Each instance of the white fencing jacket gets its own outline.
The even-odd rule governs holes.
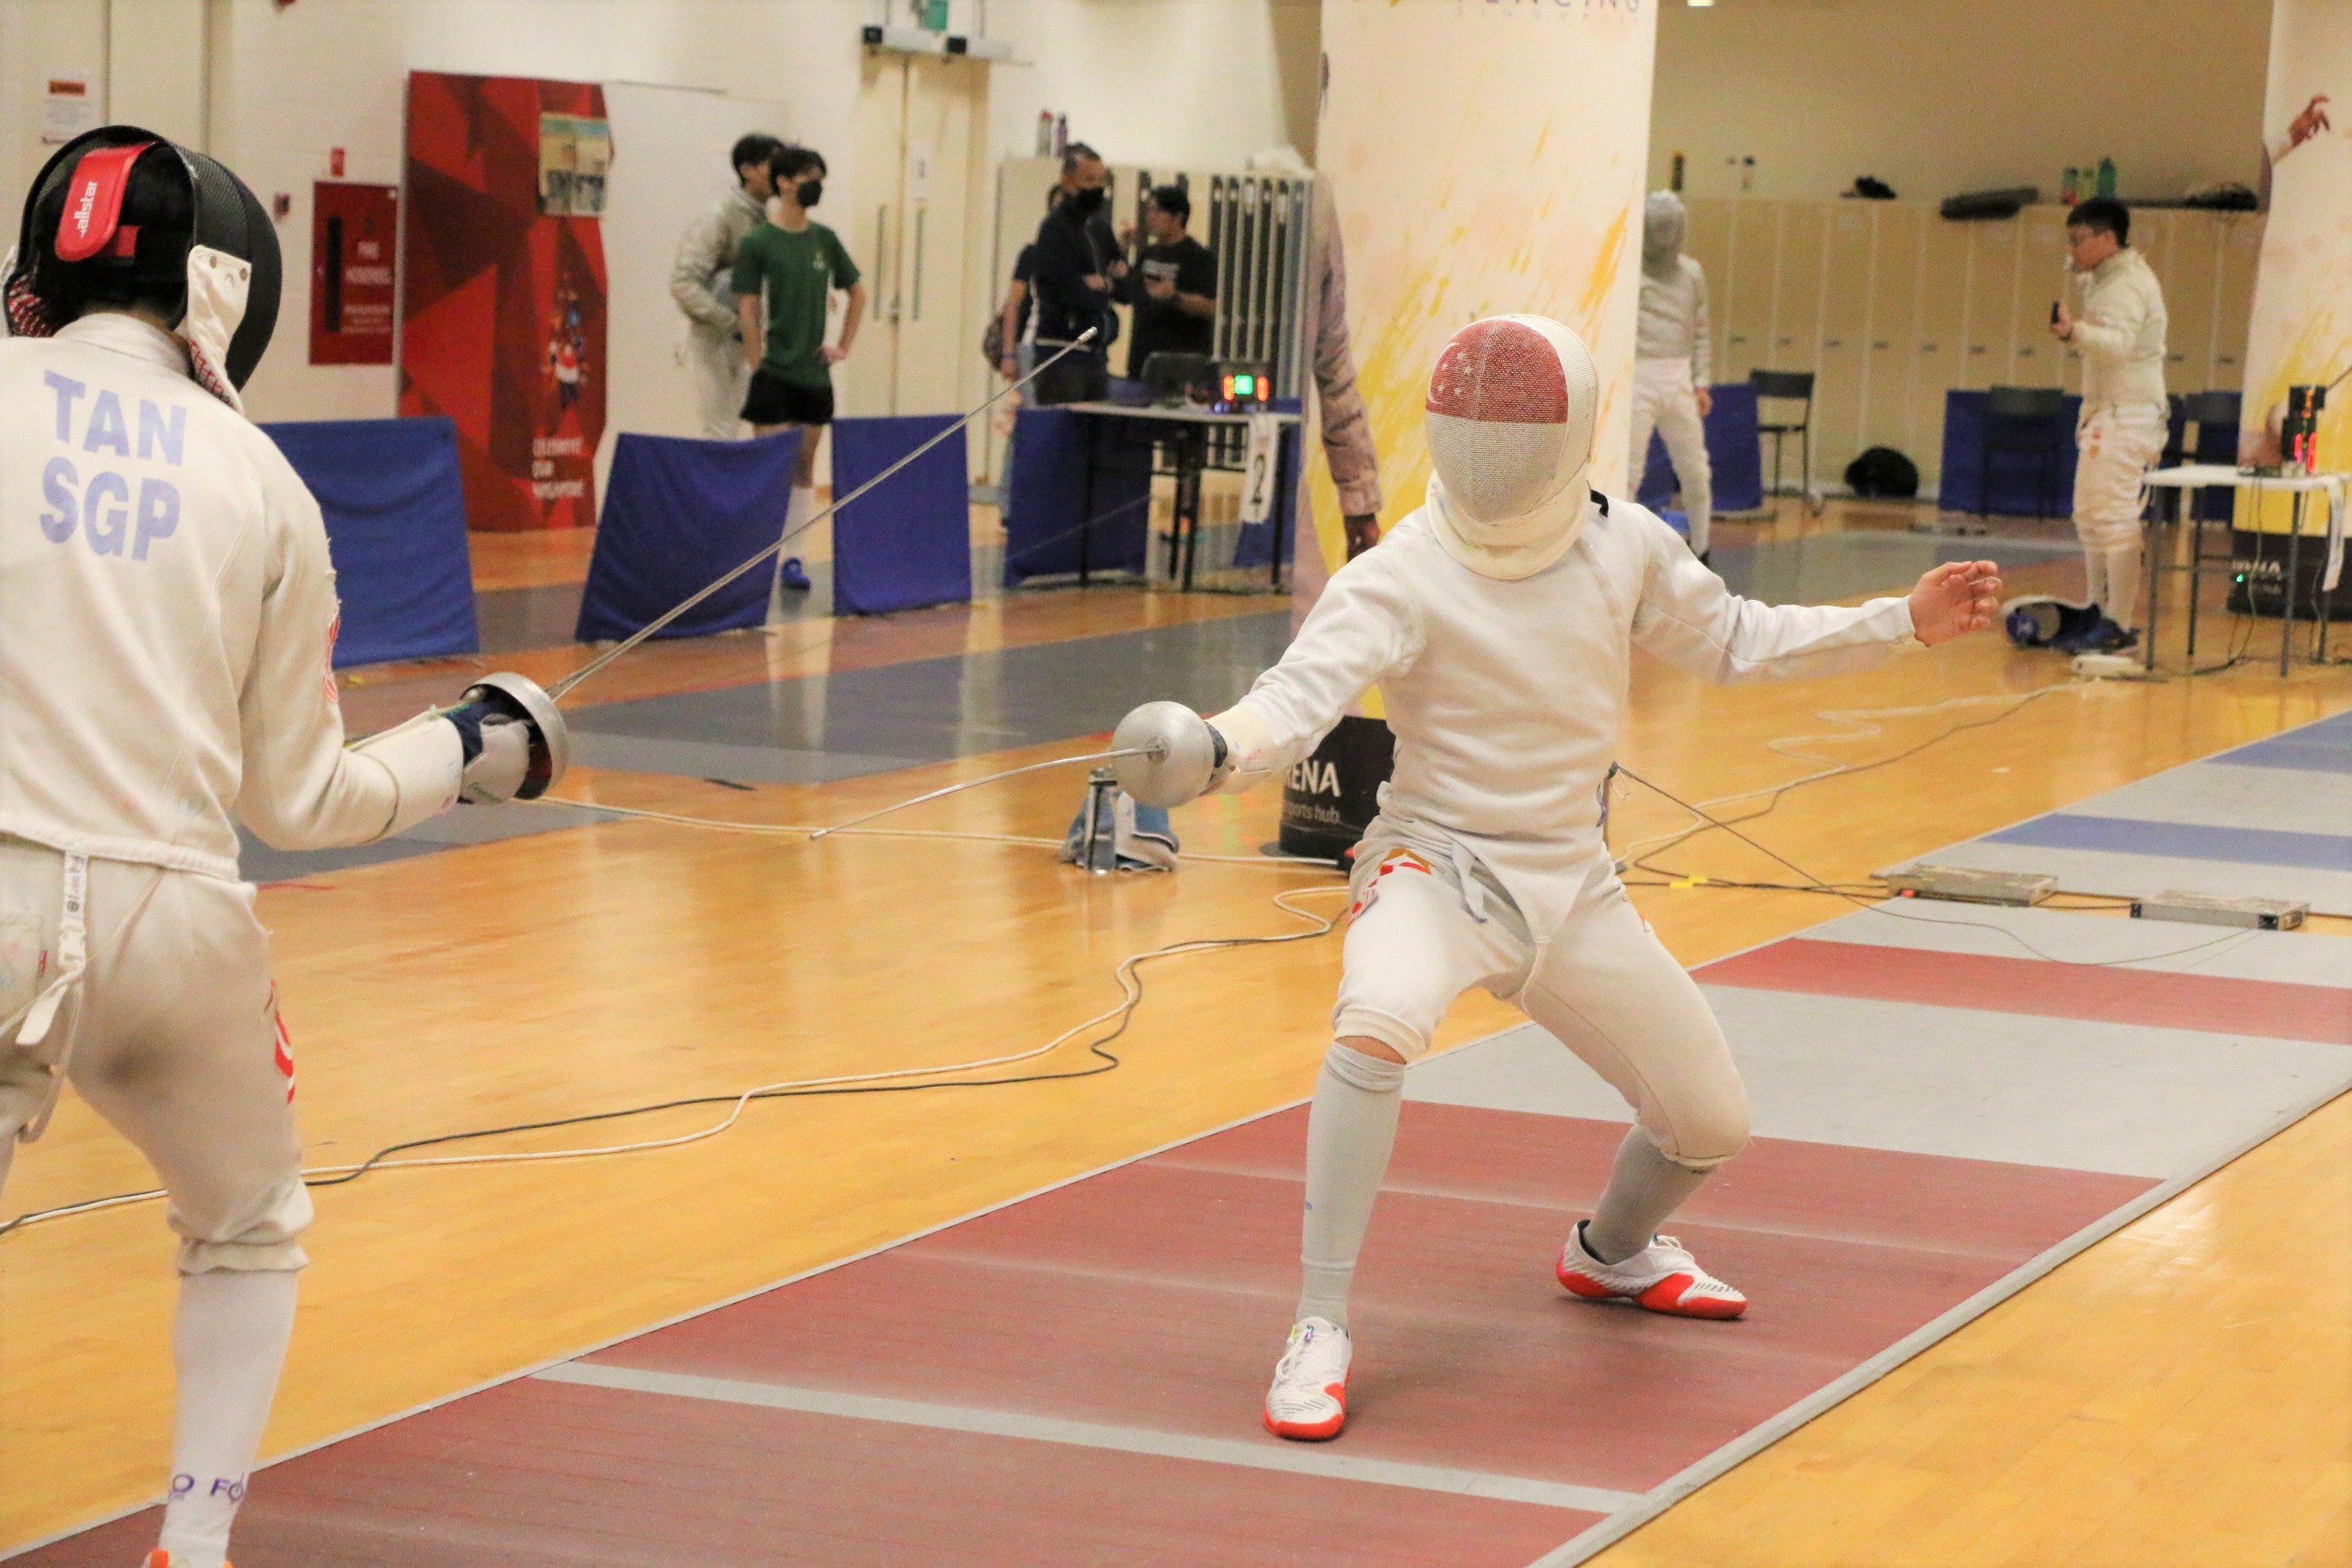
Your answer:
[[[368,842],[446,808],[457,792],[462,748],[446,721],[412,725],[347,752],[331,659],[340,611],[319,504],[264,433],[189,379],[186,349],[173,336],[125,314],[88,315],[49,339],[0,339],[0,833],[94,857],[236,878],[237,818],[278,847],[306,848]]]
[[[2167,349],[2168,310],[2158,278],[2138,251],[2126,247],[2104,261],[2080,280],[2081,299],[2070,343],[2083,357],[2083,413],[2085,417],[2102,409],[2168,405],[2164,372]]]
[[[1717,681],[1831,673],[1865,667],[1913,636],[1907,600],[1881,597],[1858,607],[1771,606],[1733,595],[1660,519],[1629,500],[1594,495],[1576,544],[1554,565],[1517,582],[1486,578],[1461,566],[1440,545],[1423,510],[1336,574],[1285,655],[1233,709],[1212,719],[1236,757],[1226,788],[1243,788],[1284,773],[1309,753],[1361,691],[1379,683],[1396,742],[1393,777],[1381,792],[1381,832],[1447,851],[1457,845],[1492,869],[1543,942],[1560,927],[1596,856],[1606,855],[1597,797],[1615,752],[1628,694],[1633,647]]]
[[[1688,255],[1677,255],[1671,273],[1664,278],[1642,271],[1636,327],[1636,358],[1640,361],[1689,363],[1695,385],[1709,385],[1711,348],[1706,282],[1701,264]]]

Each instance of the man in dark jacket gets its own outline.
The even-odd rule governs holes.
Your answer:
[[[1128,271],[1103,216],[1109,173],[1100,155],[1084,143],[1071,143],[1065,153],[1060,185],[1064,196],[1042,221],[1034,247],[1033,295],[1036,312],[1036,341],[1040,360],[1049,358],[1093,327],[1099,334],[1087,347],[1067,354],[1041,374],[1032,387],[1035,402],[1044,405],[1100,399],[1108,391],[1107,345],[1114,325],[1110,309],[1116,285]]]

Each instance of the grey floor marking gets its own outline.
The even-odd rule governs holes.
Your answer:
[[[1234,1466],[1609,1514],[1641,1503],[1641,1494],[1458,1468],[1364,1458],[1329,1447],[1216,1438],[1001,1411],[866,1395],[780,1384],[572,1362],[536,1373],[541,1380],[787,1410],[832,1416]]]

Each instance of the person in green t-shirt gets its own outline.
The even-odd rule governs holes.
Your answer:
[[[802,437],[787,523],[791,527],[814,513],[813,475],[818,439],[834,415],[831,366],[850,355],[868,299],[858,271],[833,229],[811,220],[808,210],[819,203],[826,166],[823,157],[808,148],[786,146],[771,160],[776,198],[772,218],[750,230],[738,247],[731,279],[752,377],[741,415],[761,437],[793,426]],[[829,300],[835,289],[846,290],[847,300],[838,345],[825,343]]]

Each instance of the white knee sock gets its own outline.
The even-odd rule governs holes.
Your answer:
[[[1667,1158],[1638,1126],[1630,1130],[1616,1153],[1610,1184],[1583,1231],[1585,1247],[1601,1262],[1615,1264],[1647,1247],[1658,1227],[1704,1183],[1709,1172],[1690,1169]]]
[[[173,1473],[159,1544],[170,1552],[174,1568],[222,1568],[233,1521],[256,1458],[291,1333],[299,1278],[291,1271],[218,1271],[183,1276],[174,1330],[177,1389]]]
[[[2105,577],[2108,597],[2100,601],[2108,617],[2126,629],[2135,628],[2141,617],[2142,552],[2137,543],[2105,550]]]
[[[2109,608],[2106,576],[2106,551],[2086,543],[2084,547],[2085,579],[2084,595],[2086,602],[2104,610]]]
[[[1370,1056],[1336,1042],[1327,1052],[1313,1099],[1308,1126],[1302,1248],[1303,1281],[1296,1319],[1318,1316],[1347,1328],[1349,1289],[1380,1185],[1391,1154],[1401,1108],[1404,1065]]]

